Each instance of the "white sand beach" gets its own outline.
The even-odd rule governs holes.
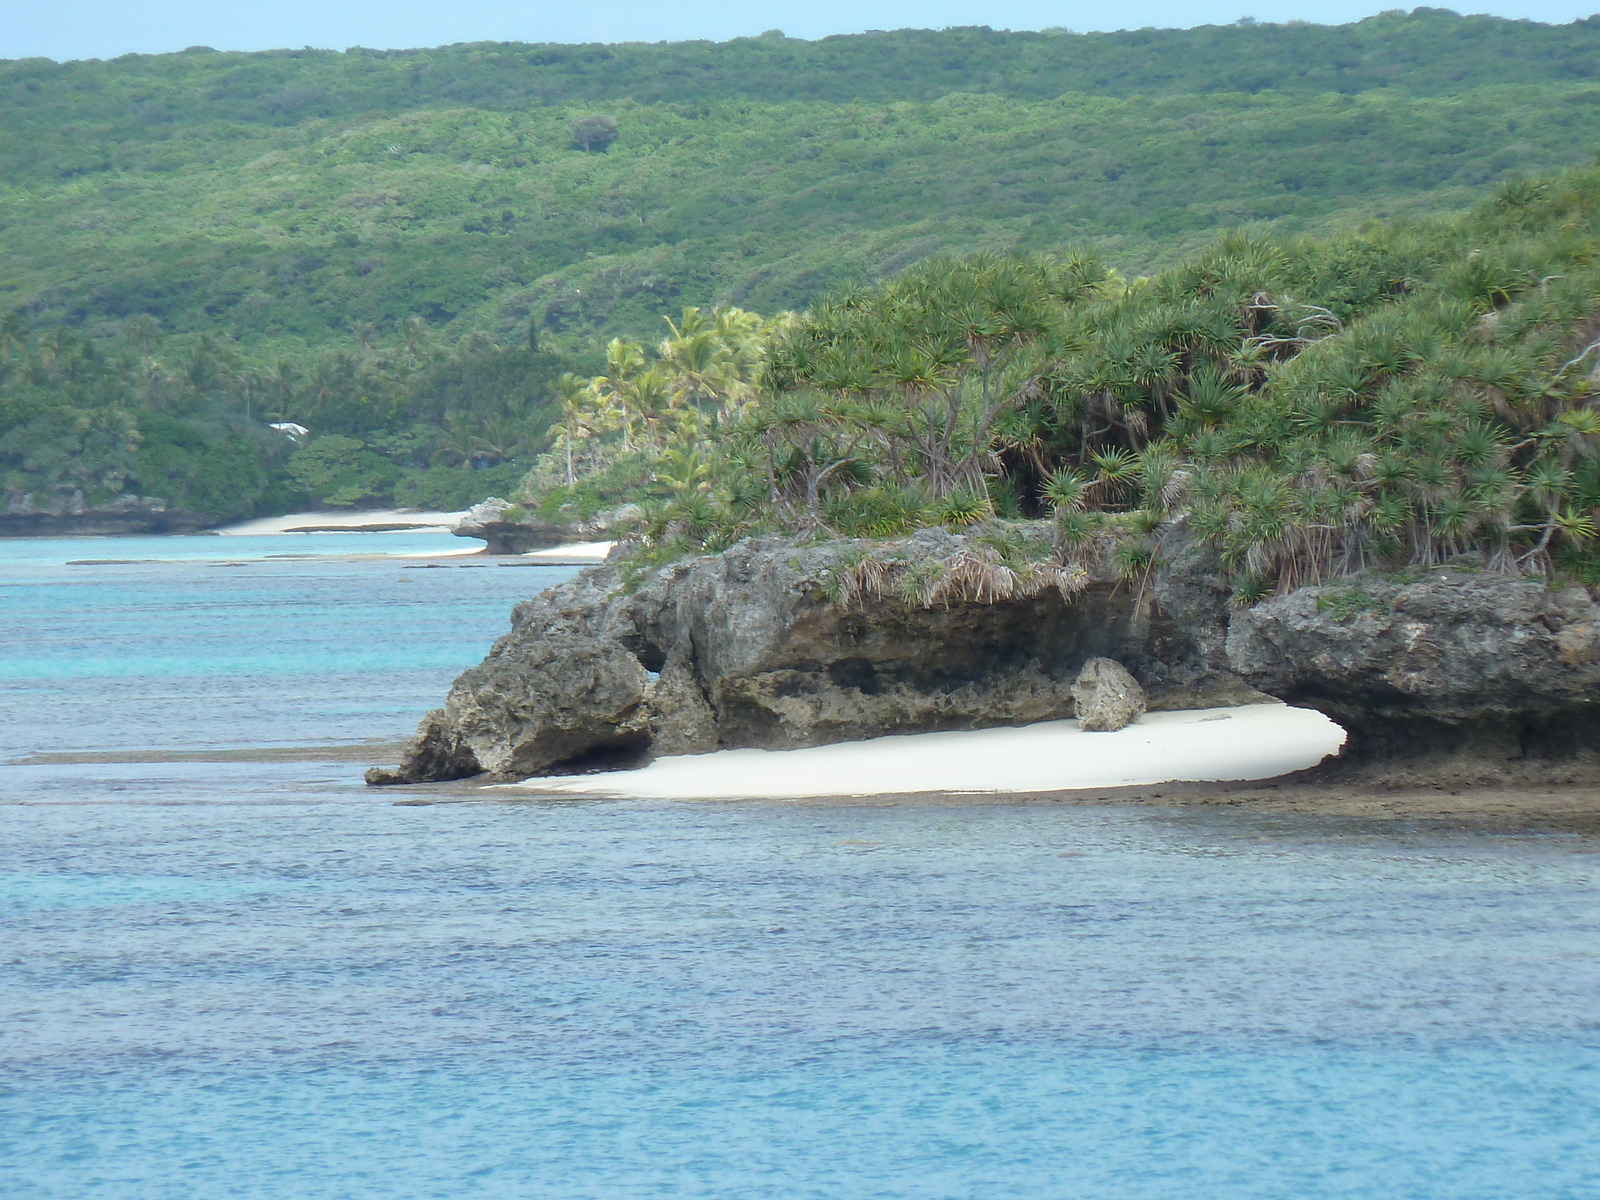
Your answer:
[[[1235,707],[1146,714],[1137,724],[1115,733],[1085,733],[1074,719],[1021,727],[897,736],[787,751],[746,749],[659,759],[640,770],[536,779],[503,786],[531,792],[631,798],[688,799],[762,798],[777,799],[929,793],[1016,793],[1116,787],[1184,781],[1226,781],[1264,779],[1313,766],[1344,744],[1344,731],[1321,713],[1274,703]]]
[[[214,530],[218,535],[237,536],[303,535],[321,533],[365,532],[450,532],[466,514],[462,512],[422,511],[400,509],[351,512],[306,512],[254,519]],[[584,565],[603,562],[614,544],[610,540],[566,545],[517,555],[500,556],[510,561],[525,561],[555,565]],[[429,557],[474,555],[482,552],[482,546],[471,539],[463,539],[460,549],[409,555],[404,557]]]
[[[453,528],[465,514],[461,512],[415,511],[409,510],[379,510],[354,512],[305,512],[250,520],[215,530],[217,534],[233,536],[255,536],[285,534],[313,529],[321,531],[361,531],[375,528],[400,529],[410,532],[447,531]]]
[[[515,557],[520,561],[547,562],[555,564],[587,564],[603,562],[615,543],[608,541],[587,543],[579,543],[530,552]]]

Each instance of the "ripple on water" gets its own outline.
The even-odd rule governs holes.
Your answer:
[[[1220,812],[1048,807],[917,808],[502,802],[405,807],[359,788],[359,763],[262,754],[263,761],[161,761],[39,761],[0,770],[0,1197],[170,1197],[1064,1197],[1114,1200],[1561,1199],[1600,1194],[1600,952],[1600,860],[1566,837],[1393,836],[1370,825]],[[5,580],[9,621],[0,624],[0,753],[304,746],[396,738],[501,631],[510,602],[536,585],[529,571],[431,571],[404,585],[392,564],[276,563],[31,569]],[[38,670],[52,656],[93,669]]]

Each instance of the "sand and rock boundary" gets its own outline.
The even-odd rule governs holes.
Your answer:
[[[1480,786],[1599,779],[1596,697],[1600,697],[1600,609],[1586,590],[1482,571],[1466,561],[1407,576],[1365,575],[1300,589],[1245,610],[1230,606],[1228,584],[1212,558],[1174,533],[1148,576],[1126,581],[1103,567],[1060,562],[1028,579],[995,563],[985,531],[929,529],[898,541],[802,543],[773,536],[649,571],[629,582],[617,565],[598,566],[515,607],[510,628],[482,664],[464,673],[409,743],[397,768],[369,772],[370,783],[439,781],[484,775],[490,782],[641,767],[653,759],[735,749],[793,749],[895,735],[1029,725],[1074,717],[1072,683],[1087,660],[1103,656],[1124,665],[1145,691],[1153,714],[1277,700],[1321,713],[1349,732],[1344,750],[1324,771],[1407,766],[1424,786],[1470,778]],[[925,576],[962,584],[921,595],[903,587],[868,596],[858,584],[868,561],[886,562],[913,583]],[[1049,526],[1021,530],[1049,554]]]

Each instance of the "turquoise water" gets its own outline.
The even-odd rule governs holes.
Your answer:
[[[1594,1197],[1600,1186],[1600,844],[1559,836],[1492,837],[1234,813],[1028,806],[974,808],[482,801],[457,790],[422,808],[359,787],[360,765],[314,749],[396,737],[502,629],[510,602],[569,571],[557,568],[407,570],[401,561],[270,561],[67,568],[42,559],[0,567],[0,758],[37,752],[312,746],[297,762],[49,762],[0,767],[0,1197],[1061,1197],[1111,1200]]]
[[[0,539],[0,573],[78,563],[95,565],[155,562],[239,562],[373,554],[397,557],[459,556],[481,550],[483,543],[444,532],[396,532],[384,534],[342,533],[285,535],[226,535],[206,534],[171,536]]]
[[[37,750],[189,749],[346,743],[403,735],[426,709],[438,705],[456,673],[480,659],[506,625],[511,604],[575,572],[565,567],[502,565],[491,559],[398,557],[458,552],[463,540],[448,534],[346,535],[0,540],[0,757]],[[341,557],[266,558],[308,544]],[[86,560],[155,558],[161,552],[169,562],[127,561],[113,565],[71,565]]]

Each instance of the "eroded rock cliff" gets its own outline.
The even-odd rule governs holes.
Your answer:
[[[1496,779],[1545,762],[1581,767],[1593,760],[1600,733],[1600,608],[1584,588],[1553,589],[1543,581],[1447,567],[1408,581],[1369,576],[1325,587],[1307,587],[1232,615],[1226,642],[1225,664],[1263,690],[1291,703],[1319,709],[1345,727],[1350,737],[1343,758],[1348,762],[1453,760],[1471,777],[1475,764]]]
[[[517,506],[497,497],[491,497],[470,508],[452,530],[455,535],[485,541],[484,553],[492,555],[511,555],[577,543],[605,540],[611,537],[612,526],[628,514],[623,510],[600,513],[586,520],[543,520],[525,513]]]
[[[1320,710],[1351,732],[1344,762],[1447,762],[1449,778],[1507,778],[1529,768],[1584,766],[1600,738],[1600,608],[1584,589],[1553,590],[1542,581],[1447,569],[1408,580],[1368,577],[1299,590],[1244,611],[1230,608],[1226,583],[1209,557],[1175,539],[1150,577],[1131,583],[1091,572],[1067,588],[1019,588],[1004,597],[949,594],[931,605],[886,593],[854,600],[840,582],[862,547],[845,541],[808,546],[770,537],[650,572],[630,594],[615,566],[595,568],[516,607],[511,626],[482,664],[464,673],[412,741],[398,769],[369,772],[371,783],[441,780],[483,773],[503,779],[639,763],[651,756],[737,747],[786,748],[898,733],[1029,723],[1073,715],[1072,684],[1086,661],[1104,656],[1128,668],[1155,710],[1233,704],[1273,697]],[[927,529],[891,549],[911,561],[970,562],[974,536]]]
[[[53,496],[42,502],[32,495],[13,498],[0,513],[0,537],[104,536],[190,533],[212,527],[217,521],[200,514],[168,507],[166,501],[158,498],[125,495],[100,505],[87,505],[80,492],[66,496]]]
[[[615,567],[595,568],[516,607],[510,632],[498,641],[486,660],[457,679],[442,710],[428,716],[397,771],[373,771],[373,783],[442,779],[483,772],[503,779],[636,762],[649,755],[737,747],[786,748],[906,732],[1022,724],[1073,715],[1072,683],[1085,661],[1100,656],[1117,659],[1140,679],[1153,709],[1236,703],[1263,698],[1208,658],[1204,648],[1223,639],[1215,629],[1198,638],[1167,615],[1155,592],[1172,591],[1175,606],[1215,616],[1226,608],[1200,584],[1147,591],[1111,576],[1088,579],[1069,600],[1057,588],[990,602],[950,599],[929,607],[892,598],[840,603],[837,581],[851,559],[851,542],[806,546],[768,537],[657,570],[626,595]],[[956,559],[968,544],[963,535],[926,529],[901,545],[919,561]]]

